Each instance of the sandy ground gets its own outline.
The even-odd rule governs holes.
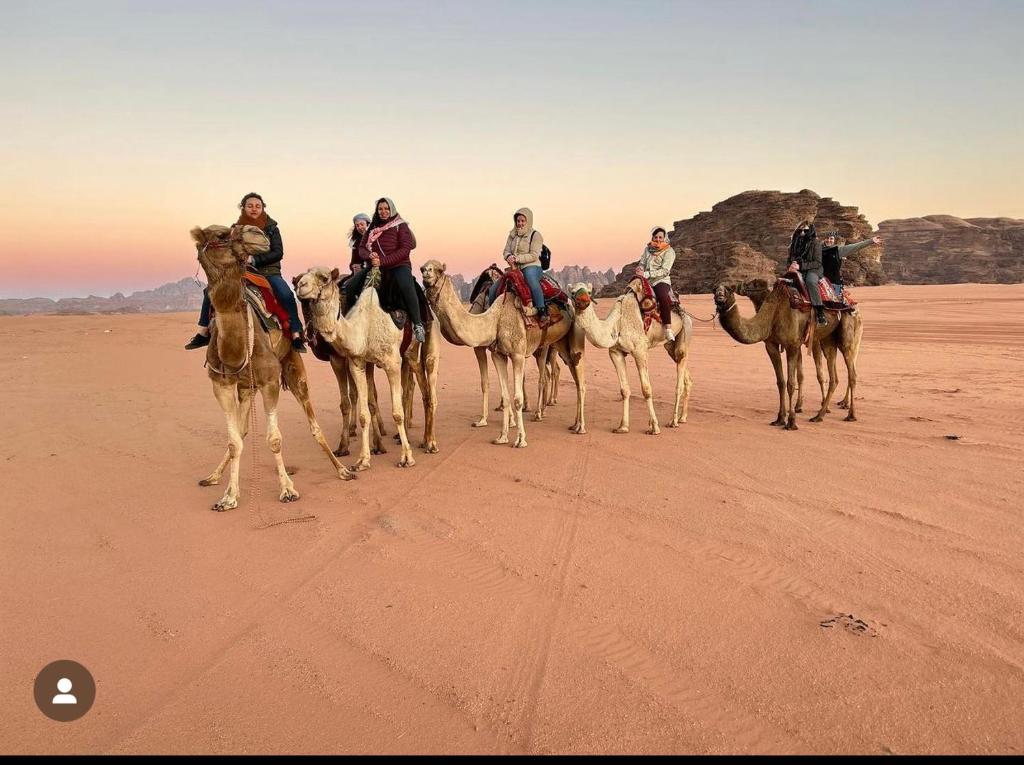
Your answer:
[[[588,349],[588,435],[569,435],[575,394],[567,373],[547,422],[528,425],[529,449],[492,446],[496,428],[471,429],[480,402],[475,362],[469,349],[443,346],[438,455],[418,454],[415,468],[400,471],[394,448],[354,482],[338,482],[307,430],[294,399],[282,397],[284,452],[303,500],[280,506],[269,451],[260,439],[261,513],[270,520],[310,511],[317,519],[257,531],[250,486],[251,451],[242,457],[243,503],[227,514],[207,510],[223,489],[196,486],[225,448],[224,424],[198,354],[180,349],[192,332],[192,315],[0,318],[5,424],[0,450],[2,500],[0,751],[5,753],[820,752],[830,753],[1019,752],[1024,748],[1024,583],[1023,470],[1024,285],[857,289],[866,322],[856,423],[844,423],[838,409],[821,425],[808,423],[819,397],[814,382],[797,433],[771,428],[777,397],[763,346],[739,346],[716,327],[698,323],[692,348],[693,395],[689,424],[649,438],[634,369],[633,433],[615,436],[619,390],[606,352]],[[51,723],[32,704],[33,677],[54,659],[75,659],[90,669],[99,689],[93,711],[75,723]],[[339,431],[338,395],[330,368],[306,357],[319,419],[333,443]],[[659,349],[651,371],[660,418],[669,420],[674,369]],[[707,317],[713,306],[707,294],[686,300],[693,312]]]

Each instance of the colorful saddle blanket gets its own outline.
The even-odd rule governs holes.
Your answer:
[[[810,311],[811,305],[806,285],[801,275],[797,273],[785,273],[776,281],[776,289],[783,289],[787,292],[791,306],[795,309],[803,311]],[[855,310],[856,302],[848,289],[844,289],[841,297],[837,295],[831,282],[824,276],[819,279],[818,286],[819,292],[823,305],[826,309],[847,312]]]
[[[278,330],[288,333],[289,321],[287,312],[279,303],[268,280],[258,273],[247,271],[243,275],[243,297],[249,306],[253,308],[259,322],[264,331]]]
[[[643,322],[645,333],[653,322],[661,322],[660,310],[657,298],[647,277],[633,277],[641,282],[640,295],[634,292],[640,305]],[[672,310],[682,316],[683,311],[676,295],[670,286],[670,297],[672,305]]]
[[[524,312],[527,307],[533,308],[532,296],[526,279],[521,270],[517,268],[508,268],[499,282],[496,299],[509,290],[519,298],[521,306],[524,310],[523,315],[528,326],[540,326],[538,318],[535,314]],[[543,274],[541,278],[541,286],[548,312],[548,326],[558,323],[564,314],[571,315],[568,307],[570,299],[555,279],[547,274]]]

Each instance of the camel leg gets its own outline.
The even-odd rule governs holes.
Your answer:
[[[268,445],[274,456],[280,489],[279,500],[283,502],[290,502],[298,500],[300,496],[286,470],[282,453],[282,437],[278,425],[277,408],[280,392],[280,384],[275,380],[271,383],[261,386],[260,391],[263,402],[267,420],[266,427]],[[331,453],[328,446],[327,451]]]
[[[857,357],[858,349],[847,350],[845,347],[843,353],[848,372],[848,414],[844,421],[856,421],[854,395],[857,382]]]
[[[340,408],[342,419],[342,425],[338,448],[334,452],[335,456],[340,457],[349,455],[349,440],[352,433],[350,427],[354,430],[355,425],[349,392],[351,384],[348,368],[348,361],[332,354],[330,358],[330,363],[335,374],[339,388],[340,398]]]
[[[512,448],[524,448],[528,446],[523,415],[523,407],[525,396],[525,357],[519,353],[512,357],[515,388],[513,402],[515,417],[518,429],[517,436]],[[542,407],[540,400],[537,407]]]
[[[565,338],[564,345],[560,346],[559,351],[569,370],[575,384],[577,392],[576,422],[568,429],[575,434],[586,434],[585,421],[585,404],[586,390],[584,360],[581,352],[574,361],[569,340]]]
[[[795,412],[800,413],[803,411],[804,395],[804,383],[803,355],[801,353],[797,369],[797,398],[795,408]]]
[[[480,374],[480,382],[482,397],[482,410],[480,419],[472,424],[473,427],[483,427],[487,426],[487,422],[489,401],[489,385],[487,361],[487,352],[485,348],[474,348],[474,353],[476,357]]]
[[[492,357],[498,376],[501,393],[501,399],[503,411],[502,422],[502,431],[498,438],[493,440],[493,444],[507,444],[509,440],[510,421],[512,414],[512,406],[508,380],[508,357],[502,354],[494,353]]]
[[[795,409],[796,395],[796,386],[798,371],[801,361],[801,349],[800,344],[786,349],[788,371],[786,383],[788,395],[788,415],[785,430],[794,430],[798,429],[796,422]]]
[[[625,361],[625,354],[615,350],[609,350],[609,354],[615,368],[618,377],[620,388],[620,393],[622,400],[622,413],[620,424],[613,431],[614,433],[621,434],[629,432],[629,405],[630,391]]]
[[[540,349],[535,355],[535,359],[537,364],[539,377],[538,384],[538,394],[537,405],[533,419],[538,422],[543,421],[545,407],[547,400],[547,385],[548,379],[547,375],[549,346]]]
[[[328,457],[339,478],[343,480],[349,480],[354,477],[340,461],[331,449],[319,425],[310,399],[304,365],[297,353],[293,351],[282,361],[282,376],[288,388],[304,410],[309,428],[314,438]],[[284,499],[284,486],[282,483],[282,501],[291,501]],[[275,453],[280,459],[280,448]],[[265,392],[263,396],[265,405],[267,400]],[[275,402],[279,392],[279,385],[278,392],[275,396]],[[280,469],[283,470],[283,462]]]
[[[838,382],[836,367],[836,348],[830,339],[825,339],[814,345],[818,350],[818,356],[815,360],[819,383],[822,387],[822,395],[821,406],[817,414],[809,420],[812,422],[823,422],[824,415],[830,411],[829,406]],[[828,379],[827,391],[824,384],[824,374],[819,367],[821,362],[820,355],[823,355],[827,363]]]
[[[358,461],[351,467],[352,471],[362,471],[370,468],[370,442],[371,414],[369,406],[368,381],[373,379],[368,370],[368,365],[353,358],[350,362],[351,377],[357,389],[359,426],[360,426],[360,452]]]
[[[241,436],[244,441],[248,431],[251,399],[251,392],[247,386],[238,386],[237,391],[239,406],[239,424]],[[230,448],[228,448],[219,464],[211,474],[198,482],[200,486],[208,486],[218,484],[224,470],[230,462],[231,456]]]
[[[392,406],[392,413],[401,445],[401,455],[397,466],[402,467],[408,467],[416,465],[409,442],[405,426],[405,412],[402,399],[403,395],[401,363],[385,367],[385,371],[389,382]]]
[[[646,432],[649,435],[656,435],[660,434],[660,429],[655,410],[653,399],[653,392],[649,376],[648,358],[645,352],[634,354],[634,361],[636,365],[640,379],[642,392],[648,409],[649,417],[649,426]]]
[[[219,513],[237,507],[239,490],[238,485],[239,465],[244,443],[241,433],[240,410],[239,403],[236,397],[235,385],[219,383],[214,380],[213,385],[215,396],[225,415],[228,432],[228,454],[230,469],[230,474],[228,486],[223,497],[210,508]]]
[[[365,375],[367,387],[367,404],[370,414],[370,426],[372,443],[371,454],[378,455],[388,453],[384,440],[386,433],[381,416],[374,376],[374,364],[365,364]]]
[[[775,373],[779,399],[777,419],[770,423],[773,426],[777,426],[781,427],[786,425],[786,412],[788,408],[786,397],[786,385],[781,356],[781,350],[777,344],[769,341],[765,343],[766,350],[772,362]]]
[[[546,400],[546,405],[549,406],[557,404],[558,390],[561,370],[561,366],[558,362],[558,354],[552,350],[548,356],[548,366],[547,383],[545,392]]]
[[[673,417],[668,427],[677,427],[682,423],[686,423],[687,417],[689,395],[692,388],[692,380],[687,369],[687,356],[684,355],[676,364],[676,386],[673,411]]]
[[[812,343],[811,351],[815,368],[816,377],[818,382],[822,401],[825,400],[826,394],[825,371],[822,363],[823,359],[823,354],[822,341]],[[798,406],[796,412],[801,412],[801,407]],[[802,404],[802,392],[799,401]],[[801,390],[802,388],[802,378],[801,380]]]
[[[437,379],[436,358],[432,359],[428,358],[424,364],[417,365],[416,369],[418,384],[421,390],[425,422],[423,441],[420,446],[428,453],[438,453],[438,449],[435,436],[434,427],[436,404],[436,385]]]

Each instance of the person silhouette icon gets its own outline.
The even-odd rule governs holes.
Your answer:
[[[73,685],[71,680],[67,678],[61,678],[57,684],[57,688],[60,693],[52,698],[52,704],[77,704],[77,698],[68,692],[72,690]]]

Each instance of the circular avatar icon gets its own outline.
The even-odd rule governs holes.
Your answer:
[[[67,722],[79,719],[89,711],[95,701],[96,691],[95,681],[89,671],[79,663],[69,660],[58,660],[47,665],[37,676],[34,686],[34,696],[36,704],[42,713],[54,721]]]

